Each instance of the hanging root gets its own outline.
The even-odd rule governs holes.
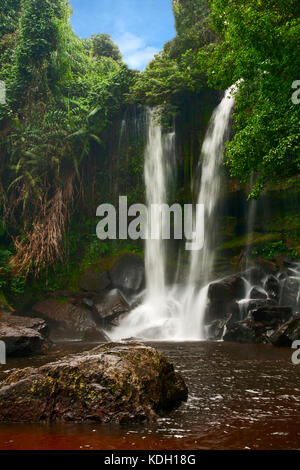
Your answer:
[[[73,200],[73,177],[70,177],[63,188],[58,187],[52,199],[43,204],[43,207],[37,220],[33,222],[31,231],[26,233],[22,238],[19,237],[15,239],[16,254],[12,257],[10,261],[13,271],[17,274],[27,276],[31,271],[36,277],[41,270],[49,266],[58,260],[63,260],[63,241],[66,223],[69,218],[71,205]]]

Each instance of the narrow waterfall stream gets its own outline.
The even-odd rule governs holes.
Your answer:
[[[199,275],[201,275],[203,284],[207,284],[211,278],[215,255],[215,244],[217,229],[217,219],[216,208],[220,195],[222,176],[221,172],[223,161],[223,156],[224,146],[229,137],[231,114],[234,104],[234,97],[235,85],[226,91],[223,99],[213,113],[205,138],[202,149],[203,160],[200,190],[198,198],[198,205],[203,204],[205,211],[205,220],[204,227],[205,241],[203,250],[199,251],[192,251],[191,254],[189,280],[190,283],[199,280]]]
[[[151,216],[151,224],[148,223],[148,234],[155,233],[154,239],[148,236],[145,245],[146,291],[143,303],[131,312],[112,333],[113,338],[117,339],[129,337],[137,337],[151,340],[205,340],[204,318],[207,302],[208,283],[211,279],[214,262],[215,236],[217,229],[217,221],[216,208],[220,195],[221,183],[221,169],[223,161],[224,145],[229,136],[231,112],[234,105],[234,87],[227,90],[223,99],[214,112],[203,144],[202,153],[203,158],[201,183],[198,199],[197,210],[204,206],[205,215],[203,223],[204,227],[195,227],[204,231],[205,237],[203,250],[191,251],[187,278],[182,284],[166,285],[166,247],[167,241],[162,239],[163,224],[159,211],[155,211]],[[163,135],[161,127],[156,124],[153,111],[148,111],[148,129],[147,144],[145,154],[145,181],[148,210],[153,204],[163,204],[167,202],[167,185],[170,175],[170,162],[174,161],[174,134]]]

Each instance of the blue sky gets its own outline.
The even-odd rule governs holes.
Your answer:
[[[74,12],[71,20],[74,30],[81,38],[85,38],[97,33],[103,33],[110,34],[119,47],[123,55],[123,59],[131,68],[143,70],[156,53],[161,50],[165,42],[175,37],[174,22],[171,0],[71,0],[71,5]]]

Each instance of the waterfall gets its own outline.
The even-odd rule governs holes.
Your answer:
[[[194,282],[199,280],[199,273],[202,277],[202,283],[206,284],[210,281],[215,257],[215,243],[217,232],[217,215],[216,210],[220,195],[222,177],[221,168],[222,170],[224,143],[229,139],[231,114],[234,104],[234,99],[235,85],[227,90],[223,99],[212,115],[208,130],[206,134],[202,149],[202,154],[203,158],[200,190],[198,200],[198,204],[203,204],[205,209],[205,224],[204,228],[205,238],[205,243],[202,251],[191,251],[189,282]]]
[[[166,280],[166,242],[162,238],[162,222],[159,212],[150,217],[151,232],[155,231],[157,240],[148,236],[145,245],[146,290],[143,303],[132,311],[110,335],[116,339],[130,337],[157,340],[198,340],[205,339],[204,319],[207,303],[208,283],[211,279],[214,262],[214,246],[217,227],[217,215],[216,211],[221,189],[221,170],[223,159],[224,143],[229,138],[230,119],[234,101],[233,94],[235,89],[231,88],[226,93],[222,101],[214,112],[203,144],[202,153],[203,158],[201,184],[198,200],[198,204],[204,204],[205,210],[204,232],[205,236],[204,248],[199,251],[192,251],[190,256],[188,277],[184,283],[168,286]],[[174,174],[175,148],[174,141],[175,137],[174,133],[164,135],[159,125],[155,123],[153,111],[148,111],[148,129],[147,144],[145,154],[145,177],[146,195],[148,208],[153,204],[167,203],[167,185]],[[148,235],[150,229],[148,221]]]
[[[164,164],[164,154],[162,132],[161,127],[155,124],[155,117],[152,111],[148,110],[148,133],[147,144],[145,154],[145,168],[144,172],[146,191],[147,206],[149,208],[155,204],[162,204],[166,202],[166,172]],[[147,297],[157,301],[165,295],[165,243],[162,239],[162,221],[159,211],[155,211],[151,216],[150,223],[148,221],[148,235],[145,250],[145,263],[146,273]],[[157,239],[151,239],[150,232],[150,224],[151,226],[151,233],[155,233]]]
[[[250,260],[251,246],[253,242],[254,238],[254,231],[255,221],[257,210],[257,200],[253,199],[252,199],[249,204],[248,210],[247,223],[247,238],[246,259],[246,263],[245,267],[246,271],[249,269],[250,265]],[[250,187],[252,190],[252,188],[254,184],[254,176],[252,172],[250,180]]]
[[[188,280],[185,289],[185,294],[182,300],[182,308],[184,329],[188,336],[194,336],[196,331],[199,339],[205,339],[206,335],[204,324],[205,316],[207,305],[208,286],[212,278],[215,256],[215,245],[218,227],[218,217],[216,209],[220,198],[222,177],[222,170],[224,146],[230,135],[230,126],[231,114],[234,104],[234,92],[237,90],[235,85],[227,90],[223,99],[213,113],[205,138],[202,149],[202,157],[203,157],[200,189],[198,199],[198,208],[204,205],[205,214],[204,221],[204,245],[202,250],[198,251],[191,251],[189,273]],[[200,291],[197,281],[200,281]]]

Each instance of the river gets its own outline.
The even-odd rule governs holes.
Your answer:
[[[291,359],[292,351],[285,348],[281,349],[265,345],[247,345],[219,342],[161,342],[151,344],[168,357],[183,375],[189,387],[189,397],[188,402],[175,411],[159,419],[156,423],[137,425],[62,424],[0,424],[0,450],[120,450],[139,449],[162,450],[229,449],[300,449],[300,365],[293,365]],[[9,359],[7,366],[0,366],[0,379],[5,371],[16,367],[37,366],[66,354],[89,349],[92,345],[77,343],[65,343],[56,346],[50,355],[24,359]]]

